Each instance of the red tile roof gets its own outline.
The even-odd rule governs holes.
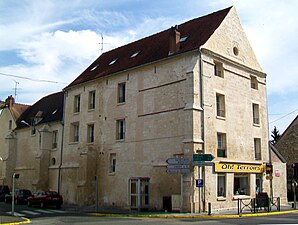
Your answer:
[[[129,69],[160,60],[169,57],[169,40],[171,29],[170,28],[161,32],[112,50],[104,53],[98,58],[79,76],[69,85],[66,88],[66,89],[76,85],[125,70]],[[179,54],[197,49],[205,43],[219,26],[229,12],[231,7],[191,20],[182,24],[178,25],[178,29],[182,36],[189,35],[186,41],[180,43],[180,50],[173,55]],[[140,51],[136,57],[131,58],[131,54]],[[113,65],[109,65],[114,59],[118,59]]]

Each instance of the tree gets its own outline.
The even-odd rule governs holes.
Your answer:
[[[273,145],[276,144],[280,137],[281,136],[278,129],[277,129],[275,125],[274,128],[271,132],[271,136],[272,138],[271,142]]]

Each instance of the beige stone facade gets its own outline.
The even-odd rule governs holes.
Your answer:
[[[29,128],[20,129],[17,134],[17,170],[22,171],[25,177],[31,177],[21,185],[40,188],[58,189],[67,203],[86,205],[98,204],[101,209],[150,210],[159,210],[172,209],[189,212],[207,211],[207,204],[211,203],[213,210],[237,207],[237,198],[254,198],[257,192],[267,192],[275,197],[281,197],[282,203],[286,201],[284,186],[285,165],[281,160],[269,151],[266,88],[266,75],[262,70],[253,52],[242,28],[234,7],[206,16],[211,19],[203,30],[207,36],[206,40],[190,25],[199,25],[206,20],[194,20],[173,28],[169,32],[175,32],[175,39],[170,46],[171,50],[165,49],[166,55],[162,55],[163,47],[169,43],[153,42],[168,40],[168,30],[103,54],[72,83],[64,89],[64,115],[63,123],[40,124],[38,128],[43,138],[40,143],[37,135],[28,138]],[[175,167],[167,168],[168,158],[189,158],[189,172],[187,166],[185,173],[176,173]],[[214,165],[198,166],[192,164],[193,154],[212,154]],[[267,180],[263,168],[265,164],[272,162],[279,171],[279,176],[272,176],[272,180]],[[58,147],[54,151],[49,144],[54,130],[58,130],[59,136]],[[144,48],[152,42],[160,45],[152,57],[146,54],[150,49]],[[198,179],[203,181],[203,187],[195,187]],[[50,164],[53,158],[57,159],[55,165]],[[180,35],[187,38],[181,42]],[[29,160],[23,160],[26,154]]]

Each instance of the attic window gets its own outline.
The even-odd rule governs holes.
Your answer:
[[[180,42],[184,42],[188,39],[189,35],[185,35],[181,37],[179,41]]]
[[[52,113],[53,116],[57,111],[57,109],[55,109]]]
[[[111,65],[112,65],[119,59],[117,58],[113,60],[108,64]]]
[[[93,71],[98,68],[99,64],[96,64],[95,66],[90,69],[90,71]]]
[[[133,58],[137,56],[140,52],[141,51],[136,51],[138,52],[134,52],[130,57],[131,58]]]

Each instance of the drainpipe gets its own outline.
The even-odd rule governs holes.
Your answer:
[[[199,61],[200,59],[199,70],[200,88],[200,106],[202,111],[201,112],[201,140],[203,141],[202,146],[203,154],[205,154],[205,133],[204,114],[204,94],[203,75],[203,67],[202,52],[200,47],[199,49]],[[205,183],[206,179],[205,178],[205,167],[202,167],[202,174],[204,183],[203,184],[203,192],[202,197],[203,207],[203,211],[205,211],[205,198],[206,200]],[[200,168],[199,169],[200,171]]]
[[[62,120],[61,122],[62,126],[62,130],[61,143],[60,160],[60,164],[58,168],[58,192],[60,195],[61,189],[61,170],[63,159],[63,153],[64,137],[64,125],[65,111],[66,93],[64,93],[63,109]]]

